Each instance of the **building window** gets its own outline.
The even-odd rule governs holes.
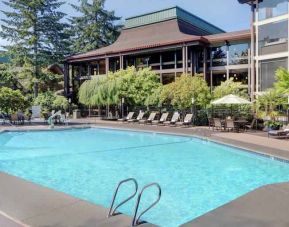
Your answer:
[[[265,0],[261,2],[260,1],[258,8],[258,10],[259,20],[263,20],[279,16],[288,13],[288,0]]]
[[[135,66],[135,61],[134,57],[128,56],[124,56],[124,69],[128,68],[129,67]]]
[[[243,44],[238,44],[230,45],[229,48],[229,64],[231,65],[248,64],[248,52],[249,44],[247,43],[241,43]]]
[[[173,73],[165,73],[167,74],[162,74],[162,84],[165,84],[163,85],[171,83],[175,81],[175,74]]]
[[[99,75],[103,75],[106,74],[106,61],[104,60],[100,60],[99,63]]]
[[[212,66],[215,67],[219,66],[223,66],[227,65],[227,46],[223,46],[219,47],[212,47],[211,51],[212,57]]]
[[[229,73],[229,78],[233,78],[233,81],[236,82],[241,82],[244,86],[244,88],[248,88],[248,69],[233,69],[235,70],[230,70]]]
[[[115,72],[120,69],[120,58],[118,57],[114,58],[110,58],[109,61],[109,71],[114,72]]]
[[[260,72],[259,75],[259,90],[262,91],[272,87],[275,82],[275,74],[277,69],[281,67],[288,69],[288,59],[286,58],[281,58],[283,59],[265,60],[260,62],[259,65]]]
[[[227,72],[225,71],[213,71],[212,76],[212,86],[215,87],[221,85],[221,82],[223,82],[227,80]]]
[[[288,51],[288,20],[283,20],[281,21],[272,23],[260,26],[259,27],[259,55],[273,54],[275,53],[284,52]]]
[[[174,69],[175,67],[175,51],[171,51],[169,52],[163,52],[162,55],[162,69]]]

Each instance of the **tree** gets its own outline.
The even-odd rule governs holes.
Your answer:
[[[188,75],[183,74],[181,77],[177,78],[176,82],[172,83],[172,90],[173,96],[171,104],[176,108],[181,109],[186,109],[191,108],[192,104],[192,98],[196,99],[195,100],[195,104],[203,107],[207,105],[209,103],[210,99],[210,91],[208,86],[206,82],[203,77],[204,76],[196,75],[192,77]]]
[[[272,88],[273,89],[267,89],[262,95],[258,96],[257,101],[258,111],[263,110],[266,114],[267,115],[275,111],[277,106],[286,104],[287,99],[285,98],[283,94]]]
[[[115,41],[119,34],[120,26],[115,24],[116,21],[120,20],[120,18],[115,16],[114,11],[108,11],[104,9],[105,0],[92,0],[92,4],[87,0],[81,0],[80,6],[72,4],[72,7],[81,15],[79,16],[72,17],[71,21],[73,49],[76,52],[84,52],[96,49],[110,44]]]
[[[90,106],[91,105],[97,106],[98,105],[106,105],[106,106],[119,104],[121,99],[124,98],[126,103],[132,106],[144,106],[147,97],[151,95],[155,89],[156,89],[161,85],[158,78],[156,74],[148,68],[137,71],[134,67],[130,67],[125,70],[120,70],[114,73],[110,73],[107,77],[99,80],[95,79],[86,81],[80,86],[79,95],[79,99],[80,103]]]
[[[146,105],[158,105],[156,106],[170,105],[177,109],[183,110],[188,109],[192,107],[192,98],[196,99],[195,100],[195,104],[202,107],[206,106],[210,100],[210,91],[208,86],[206,82],[201,75],[190,76],[190,75],[183,74],[182,76],[178,78],[175,82],[159,87],[153,91],[152,95],[148,96],[146,100]]]
[[[56,109],[58,109],[67,110],[69,106],[69,102],[68,102],[67,98],[63,97],[65,96],[56,95],[54,100],[52,104],[52,106]]]
[[[277,91],[278,92],[284,94],[289,94],[289,72],[284,68],[279,68],[276,72],[276,78],[277,82],[274,85],[274,86]]]
[[[2,19],[3,24],[0,34],[1,37],[9,41],[9,44],[5,48],[7,49],[10,56],[15,67],[22,67],[33,76],[31,76],[35,85],[34,90],[36,97],[38,92],[38,80],[41,80],[41,67],[47,66],[62,59],[68,52],[68,39],[69,37],[66,31],[68,25],[62,21],[65,15],[64,13],[57,11],[64,3],[57,0],[5,0],[4,4],[11,8],[9,11],[2,11],[7,18]]]
[[[214,89],[213,94],[214,98],[216,99],[221,98],[227,95],[233,94],[241,97],[248,98],[248,94],[241,82],[234,82],[232,77],[231,79],[224,81],[226,82],[221,82],[221,85],[218,86]]]
[[[26,98],[23,96],[19,90],[13,90],[10,88],[6,87],[2,87],[1,89],[0,87],[0,111],[1,111],[7,114],[11,114],[15,112],[20,110],[24,111],[27,107],[28,106],[28,102]]]
[[[158,77],[155,72],[150,69],[151,68],[146,68],[138,70],[134,67],[129,67],[128,69],[117,72],[114,76],[117,78],[122,78],[119,82],[120,96],[121,98],[125,98],[125,102],[133,106],[145,106],[146,98],[152,94],[154,90],[158,88],[161,85]],[[119,75],[123,75],[122,77]]]
[[[34,105],[38,105],[42,107],[41,108],[42,113],[45,113],[50,112],[53,108],[53,104],[55,100],[55,95],[51,92],[46,92],[44,93],[40,93],[34,100]]]

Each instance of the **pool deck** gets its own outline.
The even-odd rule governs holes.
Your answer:
[[[107,217],[108,209],[90,203],[73,197],[32,183],[10,175],[0,172],[0,209],[10,216],[8,217],[0,214],[0,226],[7,227],[35,226],[44,227],[109,227],[113,226],[120,227],[130,227],[132,219],[130,217],[123,215],[118,215],[108,219]],[[145,224],[144,227],[154,227],[154,225],[149,224]]]
[[[50,189],[40,186],[10,175],[0,172],[0,226],[10,227],[19,226],[55,226],[60,227],[73,226],[78,227],[83,226],[87,227],[94,226],[98,226],[102,227],[111,226],[120,227],[131,226],[131,217],[121,215],[108,219],[106,217],[108,211],[107,209]],[[265,186],[247,194],[182,226],[203,227],[240,227],[264,227],[268,226],[277,227],[289,226],[289,216],[287,211],[289,210],[289,183],[285,183]],[[108,122],[95,119],[81,119],[71,121],[70,125],[74,127],[99,127],[112,128],[127,130],[144,131],[173,134],[188,136],[194,136],[213,141],[227,144],[249,150],[253,150],[261,154],[279,158],[289,160],[289,140],[279,140],[266,137],[266,133],[259,132],[234,133],[213,131],[205,127],[201,127],[185,128],[130,124],[115,122]],[[0,126],[0,130],[47,130],[49,126],[38,124],[33,125],[14,127]],[[69,128],[65,126],[56,129]],[[154,225],[146,224],[145,227]]]

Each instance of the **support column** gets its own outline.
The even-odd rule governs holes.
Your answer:
[[[87,74],[88,78],[91,78],[91,68],[89,63],[88,62],[87,69]]]
[[[109,69],[109,59],[107,56],[105,59],[106,75],[108,75]]]
[[[122,55],[120,55],[120,68],[121,70],[124,69],[124,56]]]
[[[213,89],[213,72],[212,68],[213,64],[213,57],[211,53],[210,56],[210,89],[212,93]]]
[[[192,77],[195,73],[194,72],[194,62],[193,51],[191,51],[190,56],[190,61],[191,75]]]
[[[160,52],[160,83],[162,83],[162,55]]]
[[[175,75],[175,79],[176,81],[177,73],[177,53],[175,50],[174,55],[174,61]]]
[[[185,47],[182,47],[182,61],[183,73],[185,73]]]
[[[186,61],[185,73],[188,74],[188,46],[186,46],[185,49],[185,63]]]
[[[187,68],[188,64],[188,48],[187,46],[183,46],[182,51],[182,57],[183,69],[183,73],[187,74],[188,70]]]
[[[229,79],[229,60],[230,62],[229,53],[229,44],[230,46],[229,42],[226,41],[226,48],[227,62],[226,67],[227,65],[226,73],[226,77],[228,81]]]
[[[207,72],[207,49],[208,48],[204,47],[203,52],[203,74],[204,78],[206,78]]]
[[[72,95],[71,99],[72,97],[72,102],[74,103],[76,102],[76,98],[74,97],[76,97],[75,90],[75,69],[74,65],[70,66],[72,67],[71,72],[71,83],[72,87],[71,91]]]
[[[65,97],[67,97],[68,98],[70,94],[70,88],[69,83],[70,85],[69,76],[69,65],[68,63],[64,63],[64,93]]]
[[[250,93],[251,101],[253,101],[255,99],[254,94],[255,91],[257,91],[256,86],[256,82],[255,61],[255,41],[255,28],[254,24],[255,20],[255,4],[252,4],[251,9],[252,16],[251,17],[251,55],[250,53],[251,60],[250,71],[251,69],[250,81],[251,83],[250,88],[251,86]],[[257,75],[258,77],[258,74]]]

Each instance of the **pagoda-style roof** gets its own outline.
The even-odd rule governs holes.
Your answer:
[[[92,57],[105,55],[109,55],[128,52],[147,49],[165,46],[187,42],[198,41],[207,41],[200,36],[194,35],[192,34],[197,32],[193,28],[184,22],[176,20],[169,20],[171,21],[166,21],[155,24],[123,30],[120,35],[116,42],[109,46],[95,50],[85,53],[72,56],[67,59],[69,60],[80,59],[84,59]]]
[[[178,7],[174,7],[168,9],[138,16],[129,18],[126,21],[125,26],[116,42],[106,47],[84,53],[71,56],[67,58],[67,61],[74,62],[94,59],[97,58],[101,58],[108,55],[113,55],[124,54],[130,52],[136,52],[142,50],[164,47],[186,43],[207,44],[211,42],[221,42],[224,40],[232,40],[245,37],[250,39],[250,34],[247,30],[233,33],[227,33],[215,26],[197,17]]]

